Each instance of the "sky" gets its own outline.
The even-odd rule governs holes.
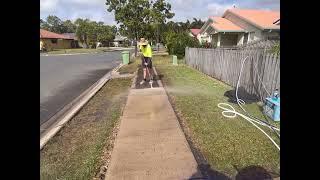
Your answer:
[[[166,0],[172,5],[172,11],[176,15],[170,20],[177,21],[186,21],[187,19],[191,20],[194,18],[205,20],[210,16],[221,16],[226,9],[231,8],[234,4],[237,8],[254,9],[275,10],[280,11],[280,0]],[[114,20],[114,14],[111,12],[110,14],[106,9],[105,0],[40,0],[40,17],[45,20],[48,15],[55,15],[64,20],[69,19],[73,21],[78,18],[87,18],[91,20],[104,22],[106,24],[112,25],[116,25],[116,22]]]

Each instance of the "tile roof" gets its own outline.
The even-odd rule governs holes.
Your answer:
[[[256,26],[262,29],[280,29],[280,25],[273,24],[276,20],[280,19],[280,12],[278,11],[261,10],[247,9],[239,9],[235,8],[233,9],[228,9],[224,14],[222,17],[226,17],[225,16],[227,13],[231,13],[239,17]]]
[[[74,33],[63,33],[62,35],[71,39],[77,40],[76,34]]]
[[[211,17],[209,18],[213,21],[211,25],[216,31],[221,32],[244,32],[245,30],[231,22],[230,20],[220,17]]]
[[[191,33],[195,36],[197,36],[199,33],[201,29],[190,29]]]
[[[40,38],[56,39],[72,39],[72,38],[65,36],[61,34],[54,33],[43,29],[40,29]]]
[[[119,41],[123,41],[127,39],[128,38],[120,35],[116,35],[114,39],[114,41],[117,41],[115,42]]]

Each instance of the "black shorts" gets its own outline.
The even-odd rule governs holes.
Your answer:
[[[147,67],[151,69],[152,67],[152,58],[150,57],[142,57],[142,67],[145,68]],[[149,63],[148,64],[146,67],[145,62]]]

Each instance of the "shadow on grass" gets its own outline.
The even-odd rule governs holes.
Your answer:
[[[271,173],[267,171],[267,170],[260,166],[248,166],[244,168],[236,171],[238,171],[238,172],[236,176],[235,175],[235,180],[271,180],[274,178],[273,176],[278,177],[279,177],[279,174],[275,174],[274,172],[272,177]],[[236,166],[235,168],[237,169]]]
[[[244,100],[246,104],[249,104],[259,102],[260,100],[258,96],[253,94],[248,93],[243,87],[239,87],[238,92],[238,98]],[[226,91],[224,94],[224,96],[229,98],[228,101],[228,102],[236,104],[237,103],[236,98],[236,90],[234,89],[232,90]]]
[[[237,171],[237,172],[236,176],[232,178],[226,175],[211,168],[210,165],[199,165],[197,169],[199,170],[190,177],[187,179],[192,180],[232,180],[230,179],[239,180],[273,180],[273,178],[280,177],[280,175],[276,173],[271,173],[267,171],[267,170],[260,166],[253,166],[255,165],[245,167],[245,168],[239,170],[234,166]]]
[[[212,169],[209,164],[201,164],[203,165],[198,165],[197,170],[192,176],[187,179],[189,180],[231,180],[231,178],[226,175],[222,173]]]

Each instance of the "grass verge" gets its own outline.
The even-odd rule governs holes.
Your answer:
[[[127,78],[111,79],[80,111],[77,115],[68,122],[55,137],[52,138],[40,153],[40,173],[41,179],[93,179],[96,174],[98,173],[100,168],[104,163],[103,154],[104,156],[105,147],[110,148],[110,137],[111,139],[113,129],[117,123],[125,103],[129,88],[131,84],[131,79]]]
[[[101,49],[91,49],[79,48],[76,48],[72,49],[59,49],[47,52],[49,53],[47,54],[70,54],[85,53],[96,53],[105,52]]]
[[[233,89],[233,88],[217,80],[210,78],[196,70],[183,65],[173,66],[171,62],[170,56],[160,56],[154,58],[153,62],[162,78],[163,83],[169,95],[170,100],[181,121],[180,123],[188,127],[183,128],[188,130],[188,134],[191,138],[193,143],[200,151],[213,169],[224,174],[229,177],[233,177],[237,175],[241,169],[249,167],[261,167],[274,177],[280,175],[280,153],[268,138],[248,122],[240,117],[229,119],[221,115],[222,110],[216,104],[223,102],[228,103],[228,98],[224,96],[225,92]],[[264,118],[259,106],[255,103],[244,106],[248,111],[258,117]],[[280,140],[267,128],[262,128],[269,134],[274,138],[279,145]],[[231,104],[237,111],[241,112],[240,108],[235,104]],[[279,126],[281,123],[274,123]]]
[[[138,56],[136,59],[135,57],[132,61],[131,60],[129,64],[125,65],[124,65],[117,71],[121,74],[127,74],[125,73],[133,74],[137,69],[140,64],[139,61],[140,63],[139,59],[140,59]]]

